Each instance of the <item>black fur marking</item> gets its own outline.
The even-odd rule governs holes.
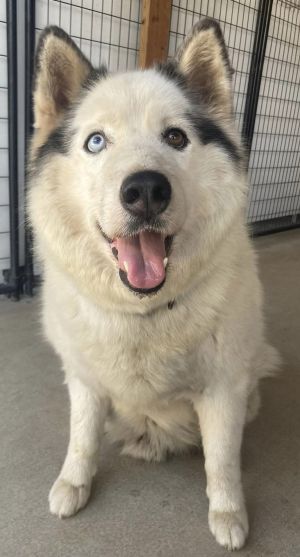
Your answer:
[[[98,69],[93,68],[90,73],[86,81],[82,84],[82,89],[86,90],[85,89],[89,90],[101,80],[107,77],[108,72],[107,68],[103,65]]]
[[[171,310],[172,310],[175,304],[175,300],[172,300],[168,302],[168,309]]]
[[[130,283],[128,280],[126,272],[121,269],[119,269],[119,274],[120,278],[124,285],[128,287],[131,291],[137,294],[143,295],[149,295],[153,294],[157,292],[161,289],[165,282],[165,280],[163,280],[160,284],[155,287],[151,289],[142,289],[134,288]]]
[[[47,140],[38,150],[35,156],[35,160],[38,161],[51,154],[58,153],[63,155],[67,155],[69,151],[70,141],[66,134],[70,131],[64,126],[60,126],[50,134]]]
[[[187,87],[186,82],[185,76],[183,74],[179,69],[177,61],[168,61],[168,62],[156,64],[155,69],[167,79],[176,82],[174,83],[185,91]]]
[[[201,142],[205,145],[210,143],[214,143],[223,149],[230,157],[235,163],[239,164],[242,159],[242,155],[239,148],[234,143],[227,135],[218,124],[209,118],[205,116],[200,116],[196,114],[191,113],[187,114],[187,115],[195,130]]]

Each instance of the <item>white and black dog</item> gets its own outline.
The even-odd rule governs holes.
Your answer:
[[[242,548],[249,530],[241,482],[240,452],[244,423],[255,415],[259,405],[258,382],[277,365],[277,353],[264,339],[261,286],[257,274],[255,257],[245,225],[246,174],[241,144],[235,130],[232,105],[231,68],[219,24],[206,18],[195,26],[173,61],[148,70],[114,74],[95,70],[64,31],[52,26],[43,31],[37,51],[34,97],[35,131],[32,143],[28,205],[38,253],[44,267],[43,318],[46,336],[62,359],[71,402],[71,431],[67,457],[49,496],[51,512],[63,518],[74,514],[87,503],[96,469],[99,444],[105,431],[114,439],[123,440],[123,454],[158,461],[170,453],[183,451],[202,441],[205,458],[210,529],[219,543],[230,549]]]

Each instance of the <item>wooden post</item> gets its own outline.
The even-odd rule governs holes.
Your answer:
[[[167,57],[169,40],[169,34],[171,15],[172,0],[143,0],[143,5],[141,29],[140,39],[139,60],[139,66],[142,68],[146,68],[151,66],[156,62],[164,61]]]

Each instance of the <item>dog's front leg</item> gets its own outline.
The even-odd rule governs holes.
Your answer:
[[[199,417],[205,460],[205,466],[207,478],[207,494],[209,498],[209,526],[218,543],[230,549],[238,549],[243,546],[248,533],[248,522],[241,482],[240,453],[244,422],[245,418],[246,400],[242,393],[233,393],[231,388],[223,386],[204,393],[194,404]]]
[[[70,438],[68,450],[62,469],[49,494],[50,512],[61,517],[67,517],[74,514],[87,503],[90,493],[92,479],[97,469],[97,454],[100,439],[103,434],[105,420],[108,408],[108,401],[95,395],[78,378],[73,378],[68,381],[68,385],[71,405]]]

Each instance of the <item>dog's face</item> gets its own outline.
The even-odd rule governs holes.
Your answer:
[[[29,197],[31,219],[36,230],[40,251],[61,269],[68,272],[80,288],[111,305],[144,311],[173,299],[192,284],[198,272],[212,254],[242,208],[244,195],[244,175],[241,153],[234,131],[231,104],[231,72],[222,37],[216,23],[205,20],[195,28],[180,50],[176,61],[151,70],[108,75],[104,71],[96,72],[71,41],[61,30],[50,28],[43,34],[37,54],[36,84],[34,98],[36,129],[32,146],[32,184]]]

